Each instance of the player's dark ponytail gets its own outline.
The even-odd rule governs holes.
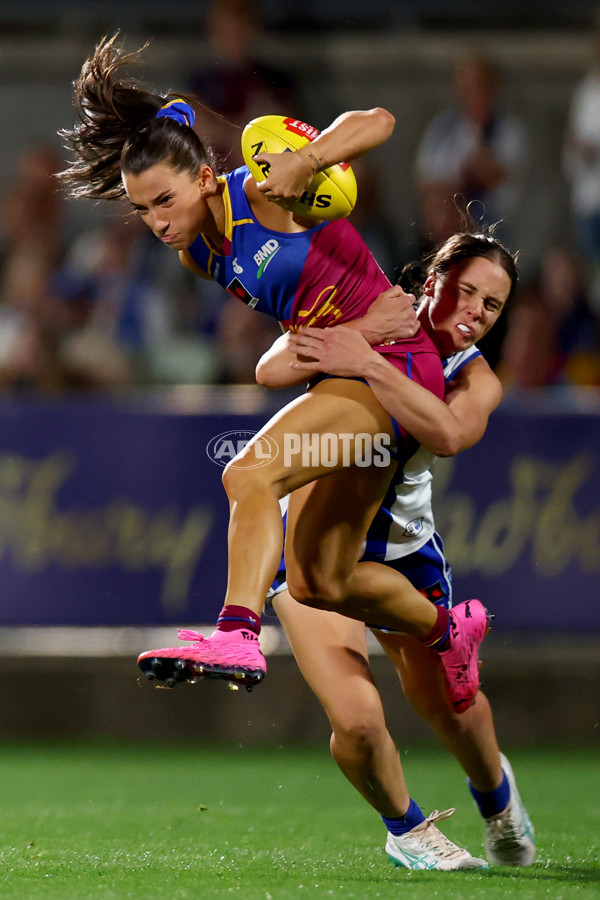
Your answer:
[[[169,117],[156,118],[156,114],[174,94],[161,95],[148,89],[135,79],[124,75],[124,67],[138,64],[144,47],[128,55],[116,45],[117,33],[110,38],[104,37],[91,57],[84,62],[79,78],[74,83],[74,102],[78,123],[71,129],[63,129],[58,133],[74,156],[68,167],[58,177],[64,187],[72,197],[96,199],[118,199],[125,194],[121,178],[122,171],[139,174],[157,163],[168,162],[180,171],[188,171],[195,176],[203,164],[212,164],[212,156],[192,128]]]

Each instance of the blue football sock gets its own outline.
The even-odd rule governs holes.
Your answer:
[[[503,811],[508,805],[510,798],[510,789],[507,777],[503,772],[503,779],[500,785],[495,789],[489,792],[483,792],[479,791],[473,787],[469,779],[466,780],[470,791],[480,811],[481,815],[485,818],[489,818]]]
[[[388,830],[394,835],[399,836],[411,830],[425,820],[425,816],[415,801],[411,798],[409,807],[405,815],[401,817],[389,818],[381,815],[381,818]]]

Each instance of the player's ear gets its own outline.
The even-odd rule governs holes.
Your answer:
[[[213,170],[209,165],[206,164],[201,166],[197,176],[197,181],[202,192],[211,191],[214,187],[216,179]]]
[[[434,295],[436,278],[435,274],[431,273],[427,278],[423,286],[422,293],[428,297],[432,297]]]

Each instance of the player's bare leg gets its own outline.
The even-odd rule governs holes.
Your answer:
[[[287,591],[274,598],[273,605],[286,634],[304,678],[321,703],[332,725],[331,752],[343,773],[368,802],[383,816],[401,816],[406,813],[410,800],[397,750],[387,729],[380,697],[370,673],[364,624],[341,616],[304,607],[294,601]]]
[[[370,671],[364,625],[336,614],[304,607],[292,600],[288,591],[274,597],[273,604],[286,633],[303,676],[322,704],[332,726],[331,751],[340,769],[355,788],[380,815],[388,830],[386,851],[393,864],[416,868],[449,869],[482,867],[485,863],[451,842],[435,826],[440,814],[434,813],[427,819],[409,794],[397,749],[387,727],[381,700]]]
[[[375,563],[366,579],[358,567],[351,569],[360,554],[354,550],[362,541],[368,525],[382,499],[391,476],[388,469],[372,465],[355,469],[350,487],[347,478],[356,459],[356,442],[343,443],[346,435],[388,435],[391,443],[394,437],[390,418],[364,383],[338,379],[327,379],[276,415],[226,470],[223,479],[232,505],[229,533],[229,574],[226,600],[214,634],[208,639],[198,635],[193,647],[156,649],[139,655],[138,664],[149,676],[172,681],[171,669],[179,668],[175,680],[188,677],[190,672],[199,677],[241,678],[245,669],[258,679],[266,673],[266,663],[259,647],[260,615],[267,592],[277,572],[282,546],[282,536],[278,498],[310,483],[315,486],[310,495],[310,510],[305,510],[293,547],[301,567],[293,569],[295,599],[324,608],[333,608],[354,618],[405,631],[424,640],[440,640],[450,632],[449,616],[440,624],[441,613],[419,594],[402,575]],[[349,496],[358,515],[346,521],[343,515],[338,519],[337,546],[346,546],[345,558],[339,557],[335,580],[329,574],[314,587],[314,573],[320,569],[310,557],[314,547],[328,544],[329,523],[323,521],[323,503],[315,504],[316,497],[324,497],[333,510],[350,509]],[[285,453],[290,434],[294,437],[324,433],[338,438],[334,464],[318,455],[307,460],[302,455]],[[485,629],[467,648],[470,659],[468,684],[453,697],[454,681],[449,678],[449,689],[453,702],[469,705],[473,696],[472,658],[488,624],[481,603],[476,608],[478,619],[485,618]],[[256,466],[256,444],[265,439],[280,452],[264,466]],[[465,666],[456,667],[461,680]]]
[[[461,765],[466,774],[471,792],[485,822],[486,830],[486,852],[491,863],[501,865],[529,866],[534,860],[536,851],[534,830],[517,788],[513,771],[508,761],[499,750],[491,708],[487,697],[479,690],[474,704],[462,716],[454,713],[445,701],[445,687],[433,652],[410,637],[374,632],[397,670],[406,696],[410,703],[429,723],[437,735]]]
[[[247,669],[255,677],[264,676],[266,665],[257,640],[264,598],[278,570],[283,544],[279,498],[299,487],[352,464],[356,453],[355,441],[345,442],[346,436],[388,434],[390,445],[395,439],[390,418],[364,383],[340,379],[328,379],[277,414],[226,469],[223,480],[230,500],[228,583],[225,603],[214,633],[209,639],[197,634],[191,647],[170,647],[147,651],[138,658],[139,665],[148,676],[169,682],[205,676],[239,680]],[[327,434],[337,439],[334,465],[318,453],[307,461],[302,454],[286,453],[290,435],[294,437]],[[369,482],[373,495],[365,498],[375,510],[391,475],[389,469],[372,467],[376,474]],[[266,465],[257,465],[257,446],[264,441],[279,451]],[[428,603],[414,592],[425,614],[433,617]],[[188,632],[180,635],[185,640]]]
[[[225,470],[223,481],[230,500],[230,518],[228,536],[228,581],[225,602],[217,623],[217,630],[208,638],[187,632],[180,632],[181,640],[194,639],[192,646],[159,648],[140,654],[137,662],[147,676],[169,683],[211,677],[240,682],[247,671],[249,687],[265,675],[266,663],[259,646],[260,618],[265,598],[278,570],[283,547],[283,533],[279,498],[308,483],[352,463],[355,455],[355,442],[345,442],[346,435],[390,433],[390,443],[395,439],[390,419],[364,383],[330,378],[276,414]],[[314,434],[337,436],[334,466],[318,452],[308,460],[300,453],[286,452],[291,440]],[[377,498],[382,496],[383,485],[391,476],[388,470],[378,469]],[[264,446],[277,449],[266,465],[260,465]]]
[[[369,499],[377,496],[376,471],[372,468],[353,467],[336,472],[330,478],[317,480],[290,496],[286,534],[286,565],[288,585],[294,598],[305,605],[336,611],[363,622],[408,633],[427,644],[439,643],[436,653],[437,664],[444,674],[448,699],[455,711],[462,713],[473,703],[479,687],[478,648],[489,626],[487,611],[479,601],[470,601],[460,604],[450,613],[444,608],[435,606],[423,597],[404,576],[389,566],[371,562],[355,562],[361,556],[364,537],[378,507],[378,501],[369,503]],[[379,485],[379,491],[387,489],[384,483]]]

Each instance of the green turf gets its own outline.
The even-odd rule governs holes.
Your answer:
[[[463,900],[467,898],[533,898],[600,897],[599,833],[600,829],[600,797],[597,755],[592,751],[518,751],[510,755],[538,833],[539,859],[531,869],[514,870],[506,868],[448,873],[421,873],[392,868],[383,853],[384,829],[376,814],[350,788],[325,752],[293,748],[270,749],[109,746],[0,746],[0,898],[20,900],[142,900],[189,898],[193,900],[298,900],[320,898]],[[426,811],[456,806],[457,814],[443,825],[448,837],[481,853],[483,831],[458,767],[448,756],[429,748],[402,754],[413,795]]]

